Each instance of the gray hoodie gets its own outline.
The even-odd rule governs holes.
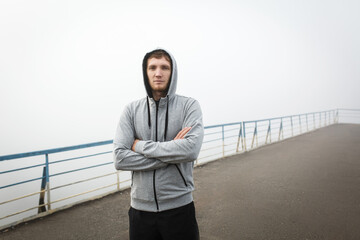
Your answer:
[[[194,99],[175,94],[177,82],[177,65],[172,55],[168,52],[171,58],[172,72],[167,96],[160,99],[158,106],[152,97],[152,93],[148,81],[146,70],[147,60],[151,52],[145,55],[143,62],[143,69],[144,83],[148,96],[127,105],[121,115],[114,140],[114,160],[115,168],[119,170],[132,171],[131,200],[131,206],[136,209],[144,211],[155,212],[167,210],[183,206],[193,201],[192,192],[194,190],[193,173],[194,161],[198,156],[202,144],[204,132],[201,109],[199,103]],[[184,139],[173,140],[179,131],[186,127],[191,127],[190,131],[186,134]],[[135,148],[135,152],[130,149],[135,139],[140,139]]]

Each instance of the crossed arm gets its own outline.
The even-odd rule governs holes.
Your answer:
[[[185,127],[185,128],[181,130],[173,140],[184,139],[185,135],[190,131],[191,127]],[[135,147],[137,143],[137,142],[141,141],[139,139],[135,139],[134,143],[133,144],[131,149],[135,152]]]
[[[173,140],[162,142],[157,142],[150,140],[142,140],[134,138],[135,134],[133,115],[133,109],[129,108],[126,108],[121,116],[116,132],[114,140],[114,160],[115,168],[119,170],[132,171],[147,171],[165,167],[169,164],[194,161],[198,156],[201,146],[203,138],[203,133],[202,116],[200,107],[196,101],[193,101],[187,109],[187,113],[184,119],[183,126],[189,126],[182,129]]]

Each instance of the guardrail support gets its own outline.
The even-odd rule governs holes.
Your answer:
[[[246,131],[245,122],[243,122],[243,134],[244,138],[243,136],[244,144],[244,150],[247,151],[246,142]]]
[[[269,134],[271,134],[271,129],[270,125],[271,123],[269,119],[269,123],[266,137],[265,144],[267,144],[267,139],[268,141]]]
[[[119,192],[120,188],[120,182],[119,169],[116,174],[117,176],[117,189]]]
[[[327,122],[327,112],[323,113],[325,114],[324,126],[326,126]]]
[[[280,137],[283,130],[283,122],[281,117],[280,127],[279,130],[278,141],[280,141]]]
[[[45,154],[46,158],[46,166],[45,164],[46,170],[46,183],[47,199],[48,211],[51,210],[51,204],[50,191],[50,187],[49,170],[49,159],[48,154]]]
[[[314,124],[313,128],[315,131],[316,127],[315,114],[314,112],[313,114],[313,126]]]
[[[253,136],[251,145],[251,149],[252,149],[254,144],[255,138],[257,138],[257,122],[255,122],[255,126]]]
[[[239,152],[239,146],[241,140],[241,142],[242,150],[244,147],[243,148],[242,133],[242,124],[240,123],[239,129],[238,140],[237,145],[236,152]]]
[[[334,124],[337,123],[337,119],[336,121],[337,117],[337,110],[334,110]]]
[[[294,136],[293,129],[293,121],[292,116],[290,118],[291,122],[291,126],[292,138]]]
[[[224,147],[225,149],[224,136],[224,126],[222,126],[222,157],[224,158],[225,154],[225,150]]]
[[[257,127],[257,122],[255,122],[256,128],[256,147],[258,147],[258,140]]]
[[[300,131],[300,135],[302,132],[301,119],[301,115],[299,115],[299,123]]]
[[[306,114],[306,120],[307,132],[309,131],[308,124],[308,114]]]
[[[39,202],[38,213],[45,212],[46,212],[46,206],[44,205],[45,201],[44,202],[45,197],[46,181],[46,167],[43,167],[43,175],[42,175],[43,177],[41,183],[41,187],[40,191]]]

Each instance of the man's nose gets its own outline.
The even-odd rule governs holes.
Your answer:
[[[162,76],[162,72],[160,68],[158,68],[157,70],[156,68],[155,75],[156,76]]]

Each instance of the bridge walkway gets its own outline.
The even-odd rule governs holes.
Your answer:
[[[196,190],[194,194],[201,239],[302,239],[360,239],[360,125],[337,124],[249,152],[225,158],[196,168],[194,172]],[[127,211],[129,207],[129,189],[100,199],[85,203],[21,225],[0,234],[0,239],[128,239],[128,226]]]

